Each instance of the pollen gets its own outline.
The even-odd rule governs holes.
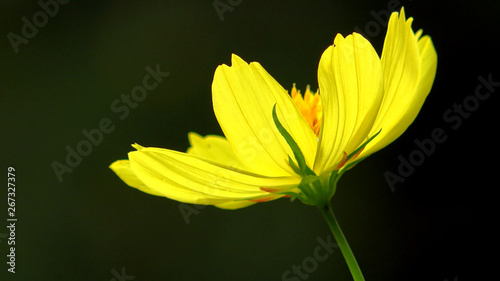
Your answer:
[[[295,82],[291,91],[291,96],[294,103],[299,110],[304,119],[316,135],[319,136],[320,129],[322,116],[322,109],[321,100],[319,94],[311,91],[309,85],[306,88],[306,90],[303,96],[301,95],[300,91],[296,89]]]

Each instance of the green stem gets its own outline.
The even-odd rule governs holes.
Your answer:
[[[330,203],[327,203],[323,206],[318,206],[319,209],[326,221],[330,228],[335,239],[336,240],[349,268],[354,281],[364,281],[364,278],[357,262],[337,221],[333,213]]]

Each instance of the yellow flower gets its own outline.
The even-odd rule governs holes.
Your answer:
[[[367,40],[358,33],[344,37],[338,33],[333,44],[327,48],[320,59],[318,71],[319,93],[314,93],[307,89],[303,97],[293,85],[291,95],[257,62],[247,63],[233,54],[231,66],[221,65],[216,69],[212,86],[214,112],[225,136],[200,136],[194,133],[188,135],[191,146],[186,153],[165,149],[132,145],[138,150],[128,153],[129,160],[118,160],[109,167],[128,185],[150,194],[167,197],[181,202],[213,205],[227,209],[235,209],[286,196],[294,196],[309,204],[316,204],[318,200],[329,200],[335,191],[337,181],[342,173],[361,160],[386,146],[400,136],[414,120],[431,88],[436,72],[437,56],[430,37],[422,35],[422,31],[413,32],[411,26],[413,18],[406,19],[403,8],[400,14],[394,12],[390,18],[381,58]]]

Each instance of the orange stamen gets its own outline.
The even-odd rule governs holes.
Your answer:
[[[303,97],[296,88],[294,83],[291,92],[291,96],[294,103],[301,114],[310,127],[316,135],[319,136],[321,120],[322,116],[322,111],[321,100],[319,95],[310,91],[310,87],[308,85]]]

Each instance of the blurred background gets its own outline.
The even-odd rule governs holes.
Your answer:
[[[414,17],[413,29],[431,35],[438,53],[438,70],[434,86],[414,124],[393,144],[364,161],[342,178],[333,201],[333,208],[367,280],[473,280],[496,276],[493,270],[493,225],[497,222],[496,200],[493,191],[497,185],[492,176],[496,169],[494,131],[498,129],[496,106],[498,81],[482,87],[483,101],[473,97],[481,80],[500,81],[498,47],[499,40],[498,3],[491,1],[297,1],[260,1],[238,0],[202,1],[2,1],[0,8],[0,122],[1,133],[0,244],[0,280],[352,280],[340,251],[336,248],[325,261],[311,262],[316,247],[331,234],[316,208],[284,199],[235,211],[226,211],[211,207],[202,208],[148,195],[126,186],[107,166],[115,160],[125,158],[133,143],[185,151],[188,146],[187,133],[222,134],[213,112],[211,101],[211,85],[214,71],[219,64],[229,64],[231,52],[248,61],[259,61],[286,90],[295,82],[302,91],[308,85],[317,90],[317,66],[322,53],[332,42],[337,33],[363,32],[381,54],[388,12],[404,7],[408,16]],[[446,138],[404,181],[389,185],[383,174],[397,173],[400,162],[418,149],[414,141],[430,138],[435,129],[444,131]],[[16,171],[16,274],[8,273],[7,170],[11,165]],[[143,82],[148,67],[169,73],[168,77],[159,77],[157,86],[135,103],[128,104],[121,98]],[[95,132],[101,125],[108,131],[80,160],[72,159],[74,168],[67,166],[68,147],[74,150],[87,138],[81,131]],[[55,161],[68,167],[59,177],[54,171]],[[282,274],[295,266],[302,267],[302,274]]]

